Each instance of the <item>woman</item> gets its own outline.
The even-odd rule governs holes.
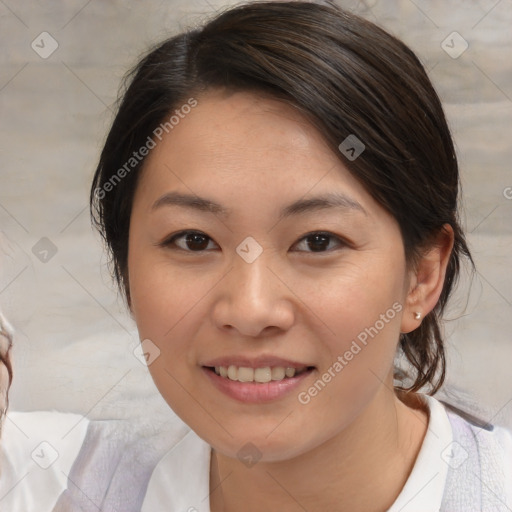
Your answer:
[[[224,12],[201,28],[175,36],[152,50],[134,69],[102,152],[91,190],[91,210],[112,257],[113,270],[139,331],[143,355],[159,392],[188,428],[178,425],[142,434],[137,425],[112,425],[91,421],[65,490],[54,510],[291,511],[431,511],[506,510],[511,508],[512,442],[509,431],[466,420],[432,397],[444,382],[445,364],[441,317],[464,258],[473,263],[457,216],[459,177],[455,151],[440,102],[418,59],[405,45],[376,26],[335,7],[307,2],[250,3]],[[398,350],[411,363],[405,378],[393,365]]]

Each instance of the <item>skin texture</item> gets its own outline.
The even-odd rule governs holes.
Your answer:
[[[148,368],[163,398],[186,423],[212,446],[210,503],[212,511],[259,511],[269,508],[285,511],[380,511],[391,505],[407,480],[427,429],[427,411],[403,404],[393,392],[393,360],[400,333],[413,330],[422,322],[413,318],[416,310],[426,315],[434,306],[440,294],[452,241],[449,228],[413,270],[407,268],[399,225],[365,190],[326,145],[317,131],[292,108],[277,101],[252,94],[211,91],[197,98],[198,104],[150,153],[135,195],[130,226],[128,269],[132,312],[142,340],[149,339],[161,352]],[[291,359],[316,367],[296,392],[266,404],[242,404],[218,391],[204,374],[201,364],[216,357],[242,355],[253,357],[263,354]],[[308,389],[345,352],[360,333],[371,326],[397,302],[402,308],[307,405],[299,403],[297,393]],[[279,210],[293,201],[335,191],[342,193],[364,209],[322,209],[278,219]],[[173,205],[152,209],[156,200],[171,190],[206,197],[230,209],[230,216]],[[237,254],[236,247],[249,235],[264,249],[260,256],[249,264]],[[200,253],[183,237],[167,247],[161,243],[182,230],[198,230],[206,236]],[[248,469],[237,457],[237,452],[250,441],[262,455],[258,463]],[[304,236],[317,231],[333,233],[322,253],[311,250]]]

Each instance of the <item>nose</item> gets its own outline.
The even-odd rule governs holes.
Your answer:
[[[213,309],[213,318],[216,325],[219,329],[235,331],[238,335],[250,337],[258,337],[276,332],[288,330],[294,323],[293,294],[284,281],[283,277],[269,266],[263,252],[254,262],[248,263],[238,256],[234,258],[233,266],[216,288],[218,294]]]

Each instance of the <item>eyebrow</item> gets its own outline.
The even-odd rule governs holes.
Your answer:
[[[358,211],[367,215],[366,211],[360,203],[339,192],[332,192],[306,199],[300,199],[288,205],[282,209],[279,215],[279,220],[292,216],[321,210],[334,208],[349,211]],[[153,211],[165,206],[178,206],[204,212],[214,213],[223,217],[228,217],[233,213],[231,209],[227,208],[212,200],[193,195],[176,192],[170,192],[163,195],[154,202],[151,209]]]

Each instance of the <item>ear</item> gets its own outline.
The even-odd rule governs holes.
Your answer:
[[[446,271],[454,243],[454,233],[452,227],[448,224],[444,224],[430,247],[426,249],[414,269],[411,269],[409,277],[409,287],[406,299],[401,325],[401,333],[411,332],[419,326],[423,318],[434,308],[438,301],[442,291],[446,275]],[[416,318],[419,312],[420,317]]]

